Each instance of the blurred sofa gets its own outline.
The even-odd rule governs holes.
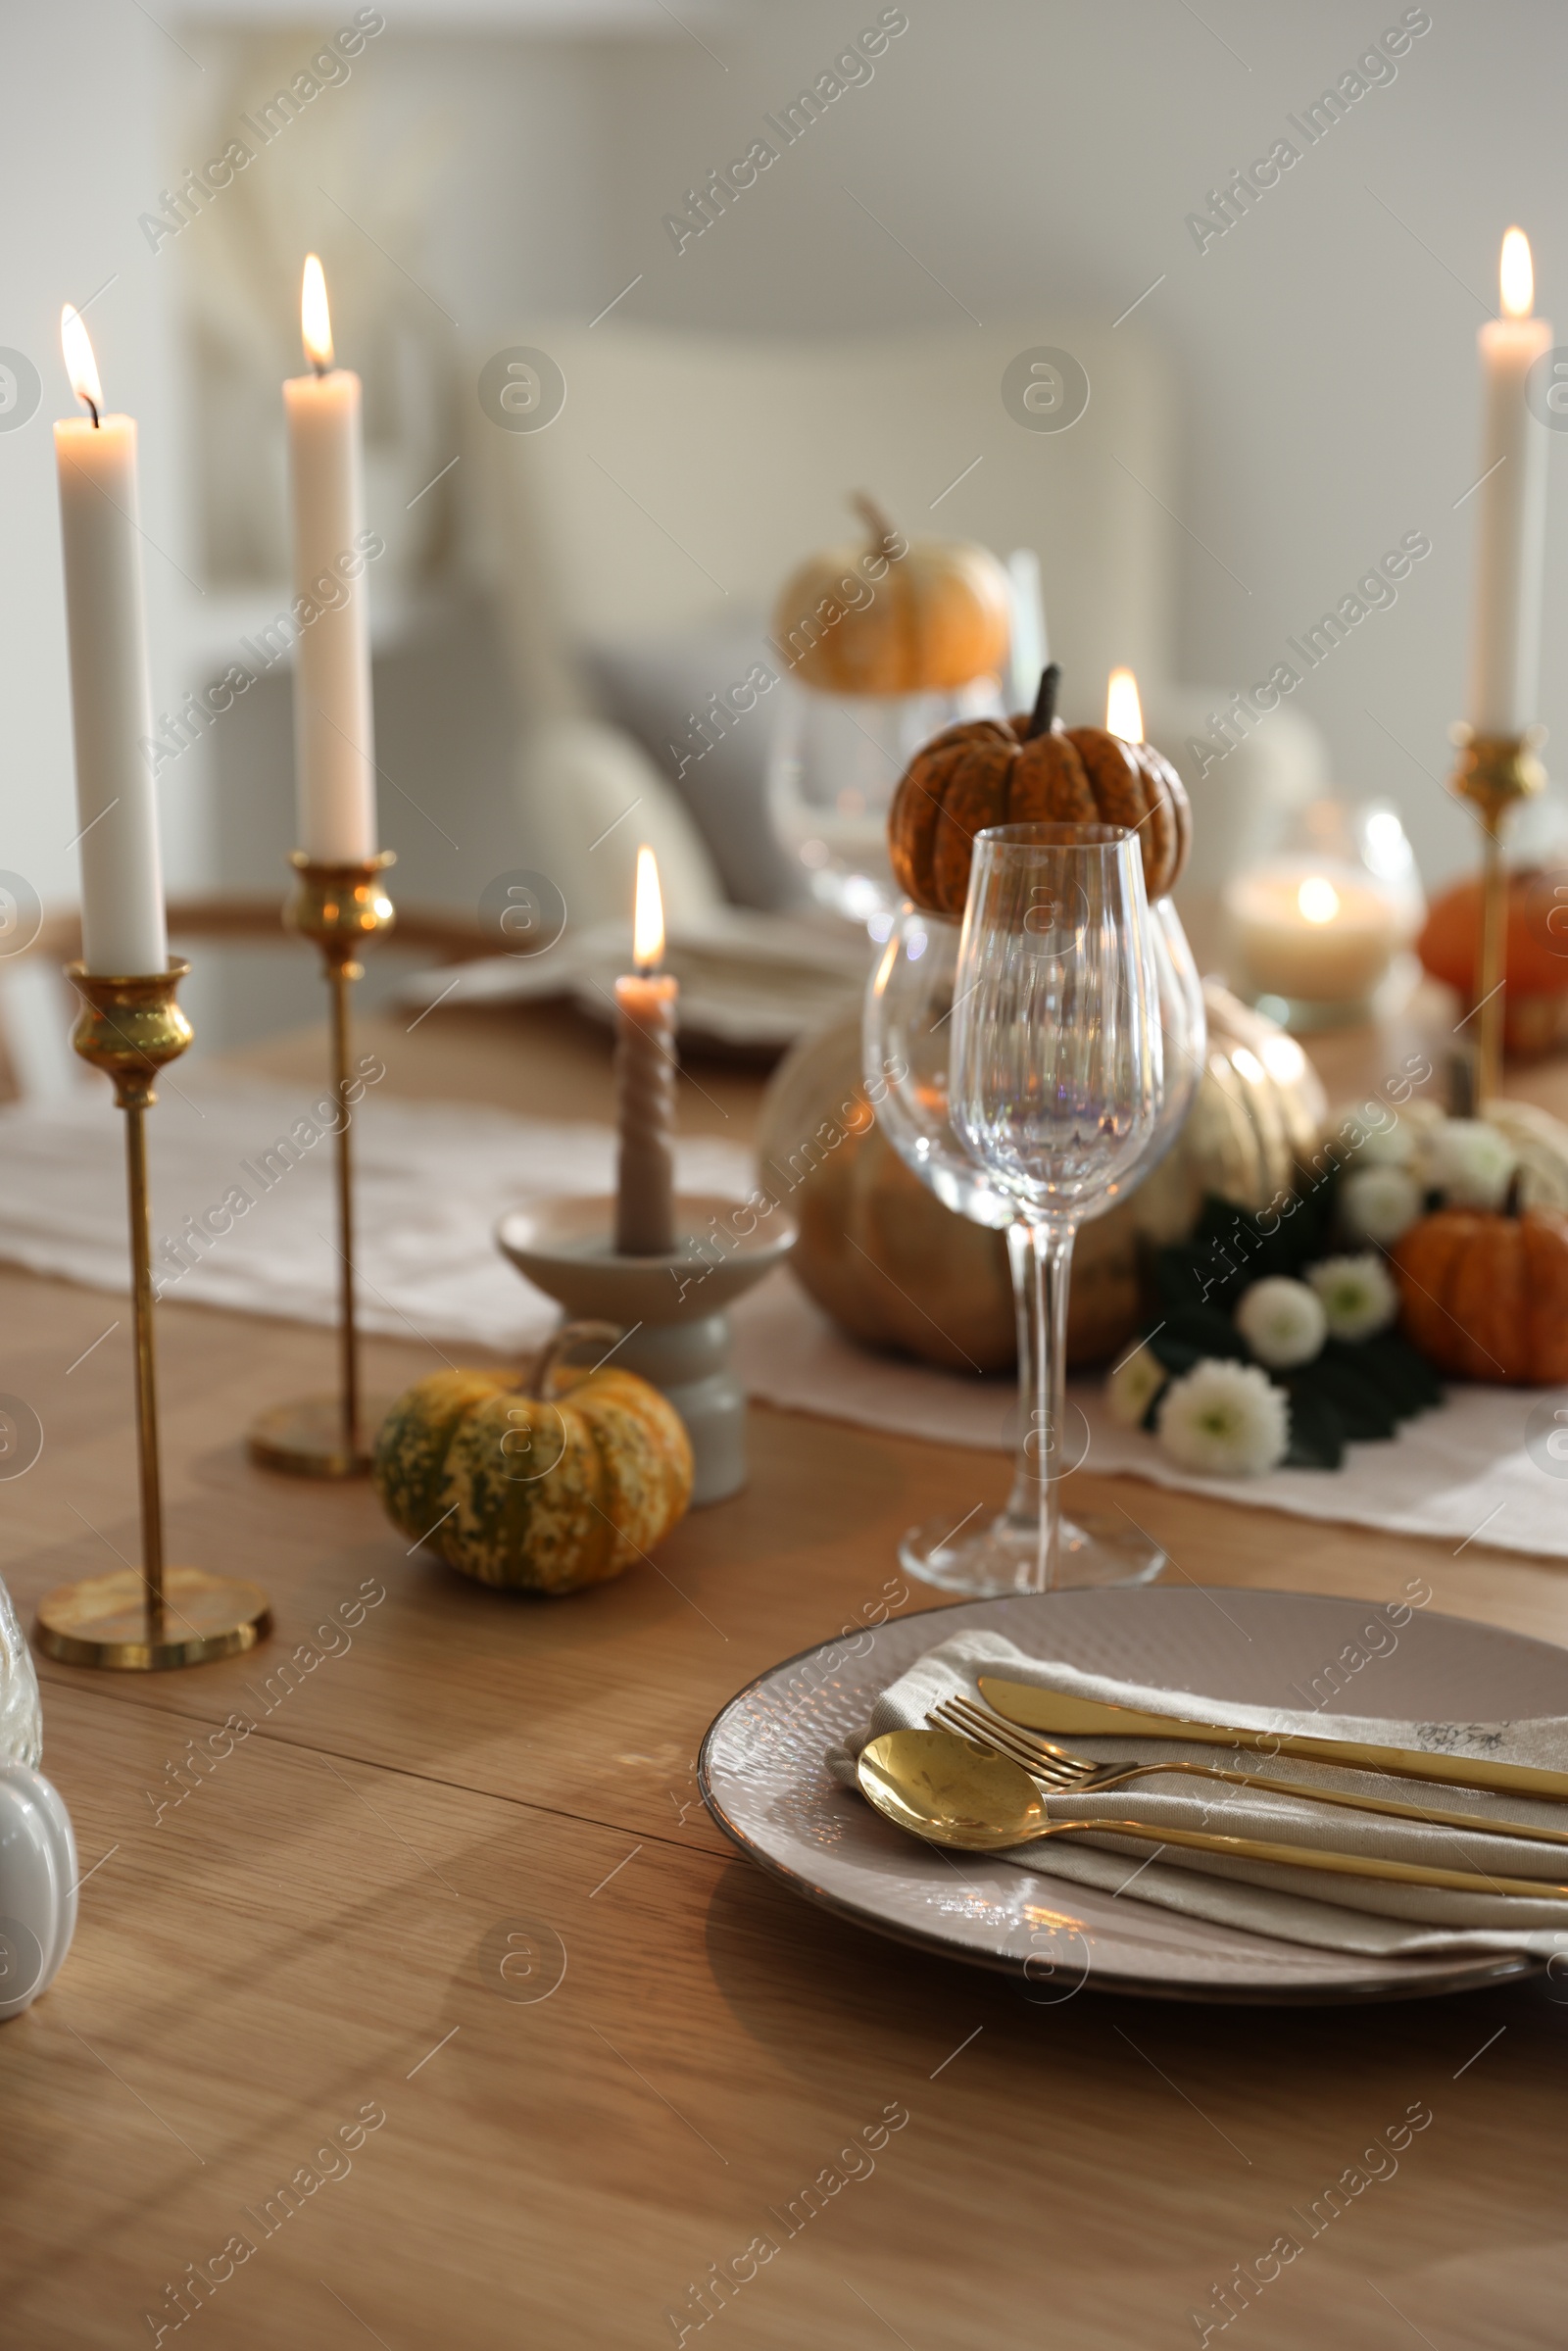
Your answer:
[[[847,494],[867,489],[910,537],[952,535],[1038,553],[1052,654],[1064,664],[1062,706],[1069,722],[1102,718],[1107,670],[1125,661],[1139,674],[1148,733],[1181,767],[1195,802],[1197,846],[1185,892],[1211,893],[1285,812],[1326,782],[1324,743],[1311,724],[1285,707],[1201,775],[1187,747],[1226,695],[1179,682],[1176,663],[1177,389],[1169,359],[1136,320],[1119,329],[1059,320],[851,339],[778,342],[605,322],[528,332],[564,378],[564,401],[547,423],[503,429],[482,402],[470,408],[469,536],[498,599],[512,682],[525,723],[514,773],[523,850],[588,921],[625,913],[637,842],[656,847],[672,917],[697,916],[716,900],[778,907],[797,885],[768,826],[763,792],[771,710],[765,698],[702,759],[681,761],[704,703],[766,657],[766,614],[783,577],[809,549],[857,537]],[[1069,350],[1089,376],[1088,408],[1064,430],[1029,429],[1002,397],[1008,365],[1036,346]]]

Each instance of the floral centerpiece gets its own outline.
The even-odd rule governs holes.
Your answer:
[[[1336,1183],[1331,1181],[1278,1207],[1253,1215],[1216,1198],[1207,1201],[1192,1241],[1157,1252],[1153,1269],[1157,1313],[1142,1344],[1109,1375],[1108,1401],[1117,1419],[1152,1430],[1175,1462],[1200,1475],[1256,1475],[1282,1465],[1336,1469],[1349,1441],[1392,1438],[1400,1421],[1441,1401],[1442,1386],[1425,1358],[1396,1330],[1400,1292],[1377,1249],[1344,1249],[1339,1241]]]
[[[1568,1128],[1529,1104],[1489,1103],[1485,1117],[1446,1116],[1433,1104],[1409,1100],[1396,1111],[1383,1102],[1342,1111],[1299,1186],[1257,1215],[1211,1197],[1190,1242],[1158,1250],[1153,1262],[1154,1313],[1145,1337],[1109,1376],[1107,1401],[1118,1420],[1148,1429],[1181,1467],[1205,1475],[1257,1475],[1279,1466],[1337,1468],[1348,1443],[1392,1438],[1401,1421],[1442,1401],[1440,1371],[1462,1377],[1529,1380],[1561,1375],[1553,1355],[1562,1317],[1552,1313],[1551,1346],[1516,1365],[1494,1358],[1449,1311],[1435,1320],[1432,1296],[1406,1263],[1419,1240],[1457,1218],[1479,1227],[1523,1225],[1537,1253],[1568,1249]],[[1542,1283],[1542,1305],[1556,1301],[1557,1283]]]

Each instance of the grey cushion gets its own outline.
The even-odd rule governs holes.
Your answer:
[[[703,834],[732,902],[776,910],[800,899],[798,870],[773,834],[766,804],[766,763],[779,694],[780,665],[760,620],[711,631],[686,632],[662,640],[600,643],[583,649],[584,668],[603,713],[636,738],[677,789]]]

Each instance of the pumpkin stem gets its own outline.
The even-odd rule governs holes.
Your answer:
[[[1447,1069],[1448,1116],[1455,1119],[1472,1119],[1479,1114],[1475,1063],[1472,1055],[1465,1053],[1456,1053],[1450,1056]]]
[[[875,542],[875,551],[891,560],[896,560],[895,547],[900,534],[869,494],[860,492],[854,494],[851,503]]]
[[[1044,668],[1035,705],[1024,738],[1027,742],[1050,732],[1054,722],[1056,696],[1061,674],[1060,664],[1053,661]]]
[[[533,1399],[545,1400],[554,1393],[555,1375],[569,1350],[578,1345],[614,1346],[625,1335],[622,1326],[601,1320],[566,1320],[541,1350],[524,1377],[522,1393]]]

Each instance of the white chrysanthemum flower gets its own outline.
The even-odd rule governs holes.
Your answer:
[[[1416,1172],[1426,1188],[1441,1192],[1448,1204],[1488,1210],[1501,1205],[1519,1158],[1514,1145],[1494,1127],[1479,1119],[1445,1119],[1430,1129],[1423,1138]]]
[[[1320,1351],[1328,1329],[1323,1306],[1313,1290],[1299,1281],[1277,1275],[1257,1281],[1244,1293],[1235,1309],[1234,1322],[1259,1361],[1272,1369],[1287,1369],[1311,1361]]]
[[[1422,1135],[1442,1117],[1434,1105],[1413,1099],[1397,1109],[1384,1102],[1346,1104],[1324,1132],[1351,1148],[1356,1166],[1407,1167],[1418,1152]]]
[[[1413,1130],[1384,1105],[1378,1104],[1384,1123],[1374,1125],[1356,1107],[1346,1111],[1326,1130],[1342,1147],[1351,1151],[1357,1164],[1402,1166],[1408,1162],[1415,1149],[1416,1137]]]
[[[1167,1382],[1169,1374],[1147,1344],[1141,1346],[1111,1372],[1106,1384],[1106,1401],[1112,1416],[1125,1427],[1138,1427],[1142,1423],[1151,1402]]]
[[[1345,1177],[1339,1196],[1340,1215],[1350,1237],[1388,1247],[1394,1243],[1420,1218],[1423,1194],[1414,1176],[1403,1166],[1385,1165],[1357,1168]]]
[[[1158,1409],[1157,1430],[1166,1451],[1182,1467],[1199,1474],[1229,1476],[1258,1475],[1278,1465],[1289,1446],[1289,1399],[1257,1366],[1212,1359],[1200,1362],[1191,1372],[1171,1383]]]
[[[1400,1303],[1397,1290],[1382,1258],[1370,1253],[1327,1258],[1309,1269],[1308,1278],[1322,1305],[1330,1334],[1338,1340],[1352,1342],[1365,1340],[1394,1323]]]

